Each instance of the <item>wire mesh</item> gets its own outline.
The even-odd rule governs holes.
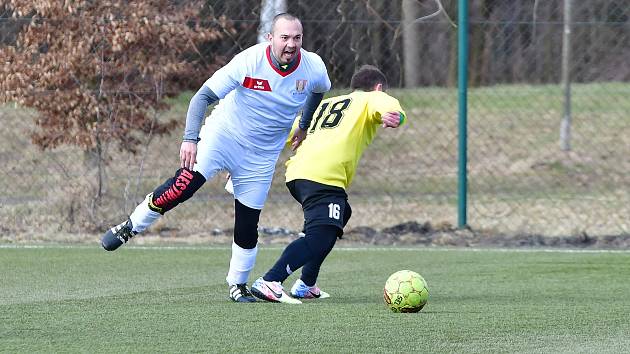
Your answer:
[[[630,196],[628,122],[630,87],[630,8],[625,1],[573,1],[569,18],[564,1],[470,0],[470,35],[468,144],[469,222],[471,228],[509,234],[567,235],[572,234],[606,235],[627,234]],[[364,155],[349,193],[353,214],[348,228],[363,226],[380,228],[411,221],[449,227],[457,224],[457,30],[448,18],[457,18],[457,0],[441,1],[445,13],[415,21],[436,11],[436,1],[344,1],[300,0],[286,2],[287,10],[301,18],[304,28],[304,48],[318,53],[326,62],[334,89],[329,95],[346,93],[353,70],[366,63],[379,66],[389,78],[392,95],[399,98],[408,115],[408,124],[401,129],[381,131]],[[106,142],[107,166],[103,173],[102,195],[96,199],[97,173],[84,167],[85,153],[78,148],[65,146],[49,151],[35,147],[30,138],[39,116],[37,111],[8,102],[0,107],[1,124],[0,234],[13,238],[73,231],[94,231],[122,220],[150,191],[172,175],[179,165],[178,154],[190,90],[171,101],[172,109],[159,113],[157,120],[178,119],[182,124],[168,136],[141,136],[143,143],[137,155],[119,152],[115,142]],[[224,180],[220,176],[208,182],[192,199],[164,216],[150,231],[173,235],[204,235],[233,227],[233,198],[223,191]],[[203,13],[215,22],[222,17],[230,26],[221,26],[224,37],[199,48],[199,52],[227,60],[257,41],[262,1],[244,0],[240,1],[207,1]],[[302,211],[284,187],[284,163],[289,155],[287,151],[281,156],[260,225],[269,228],[299,230],[302,225]],[[0,50],[16,46],[21,31],[29,22],[28,16],[16,17],[7,5],[0,5]],[[559,135],[568,86],[571,102],[570,149],[562,149]],[[570,19],[569,83],[562,81],[565,22]]]

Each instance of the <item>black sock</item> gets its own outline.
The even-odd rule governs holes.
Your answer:
[[[266,281],[276,281],[283,282],[290,274],[287,270],[288,267],[291,273],[299,268],[312,258],[311,252],[304,237],[300,237],[289,244],[285,249],[278,260],[274,265],[262,278]]]
[[[313,285],[318,275],[321,265],[326,257],[332,249],[341,230],[337,227],[332,225],[317,225],[312,227],[307,228],[305,237],[299,238],[287,246],[276,263],[262,278],[266,281],[276,281],[283,282],[293,272],[297,270],[306,264],[309,266],[305,268],[307,285]],[[303,271],[302,281],[305,275]]]
[[[318,277],[321,266],[327,256],[333,248],[338,236],[340,235],[341,230],[333,226],[328,225],[318,229],[317,231],[320,235],[320,246],[318,255],[310,259],[303,267],[300,279],[308,286],[314,286]],[[311,240],[307,240],[309,243]]]

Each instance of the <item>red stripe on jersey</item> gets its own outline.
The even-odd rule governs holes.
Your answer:
[[[268,62],[273,69],[279,74],[284,77],[285,77],[295,71],[299,66],[301,59],[301,53],[302,52],[298,51],[295,65],[290,69],[286,71],[282,71],[276,67],[273,63],[271,56],[271,45],[269,45],[266,50],[266,55]]]
[[[270,85],[267,80],[248,77],[245,77],[242,86],[249,89],[272,92],[271,91]]]

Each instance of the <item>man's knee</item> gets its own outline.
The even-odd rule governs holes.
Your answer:
[[[258,235],[258,223],[261,210],[248,207],[243,204],[237,199],[235,199],[235,215],[234,238],[234,242],[240,247],[247,249],[252,249],[257,245]]]
[[[149,204],[149,209],[163,214],[190,198],[206,181],[205,177],[201,173],[184,168],[177,170],[175,176],[168,179],[160,186],[155,189]]]

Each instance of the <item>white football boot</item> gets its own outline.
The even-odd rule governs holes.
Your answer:
[[[301,301],[290,297],[289,295],[284,292],[282,285],[278,282],[270,281],[265,281],[261,276],[252,284],[251,289],[252,294],[256,297],[263,300],[271,302],[277,302],[291,304],[301,304]]]

